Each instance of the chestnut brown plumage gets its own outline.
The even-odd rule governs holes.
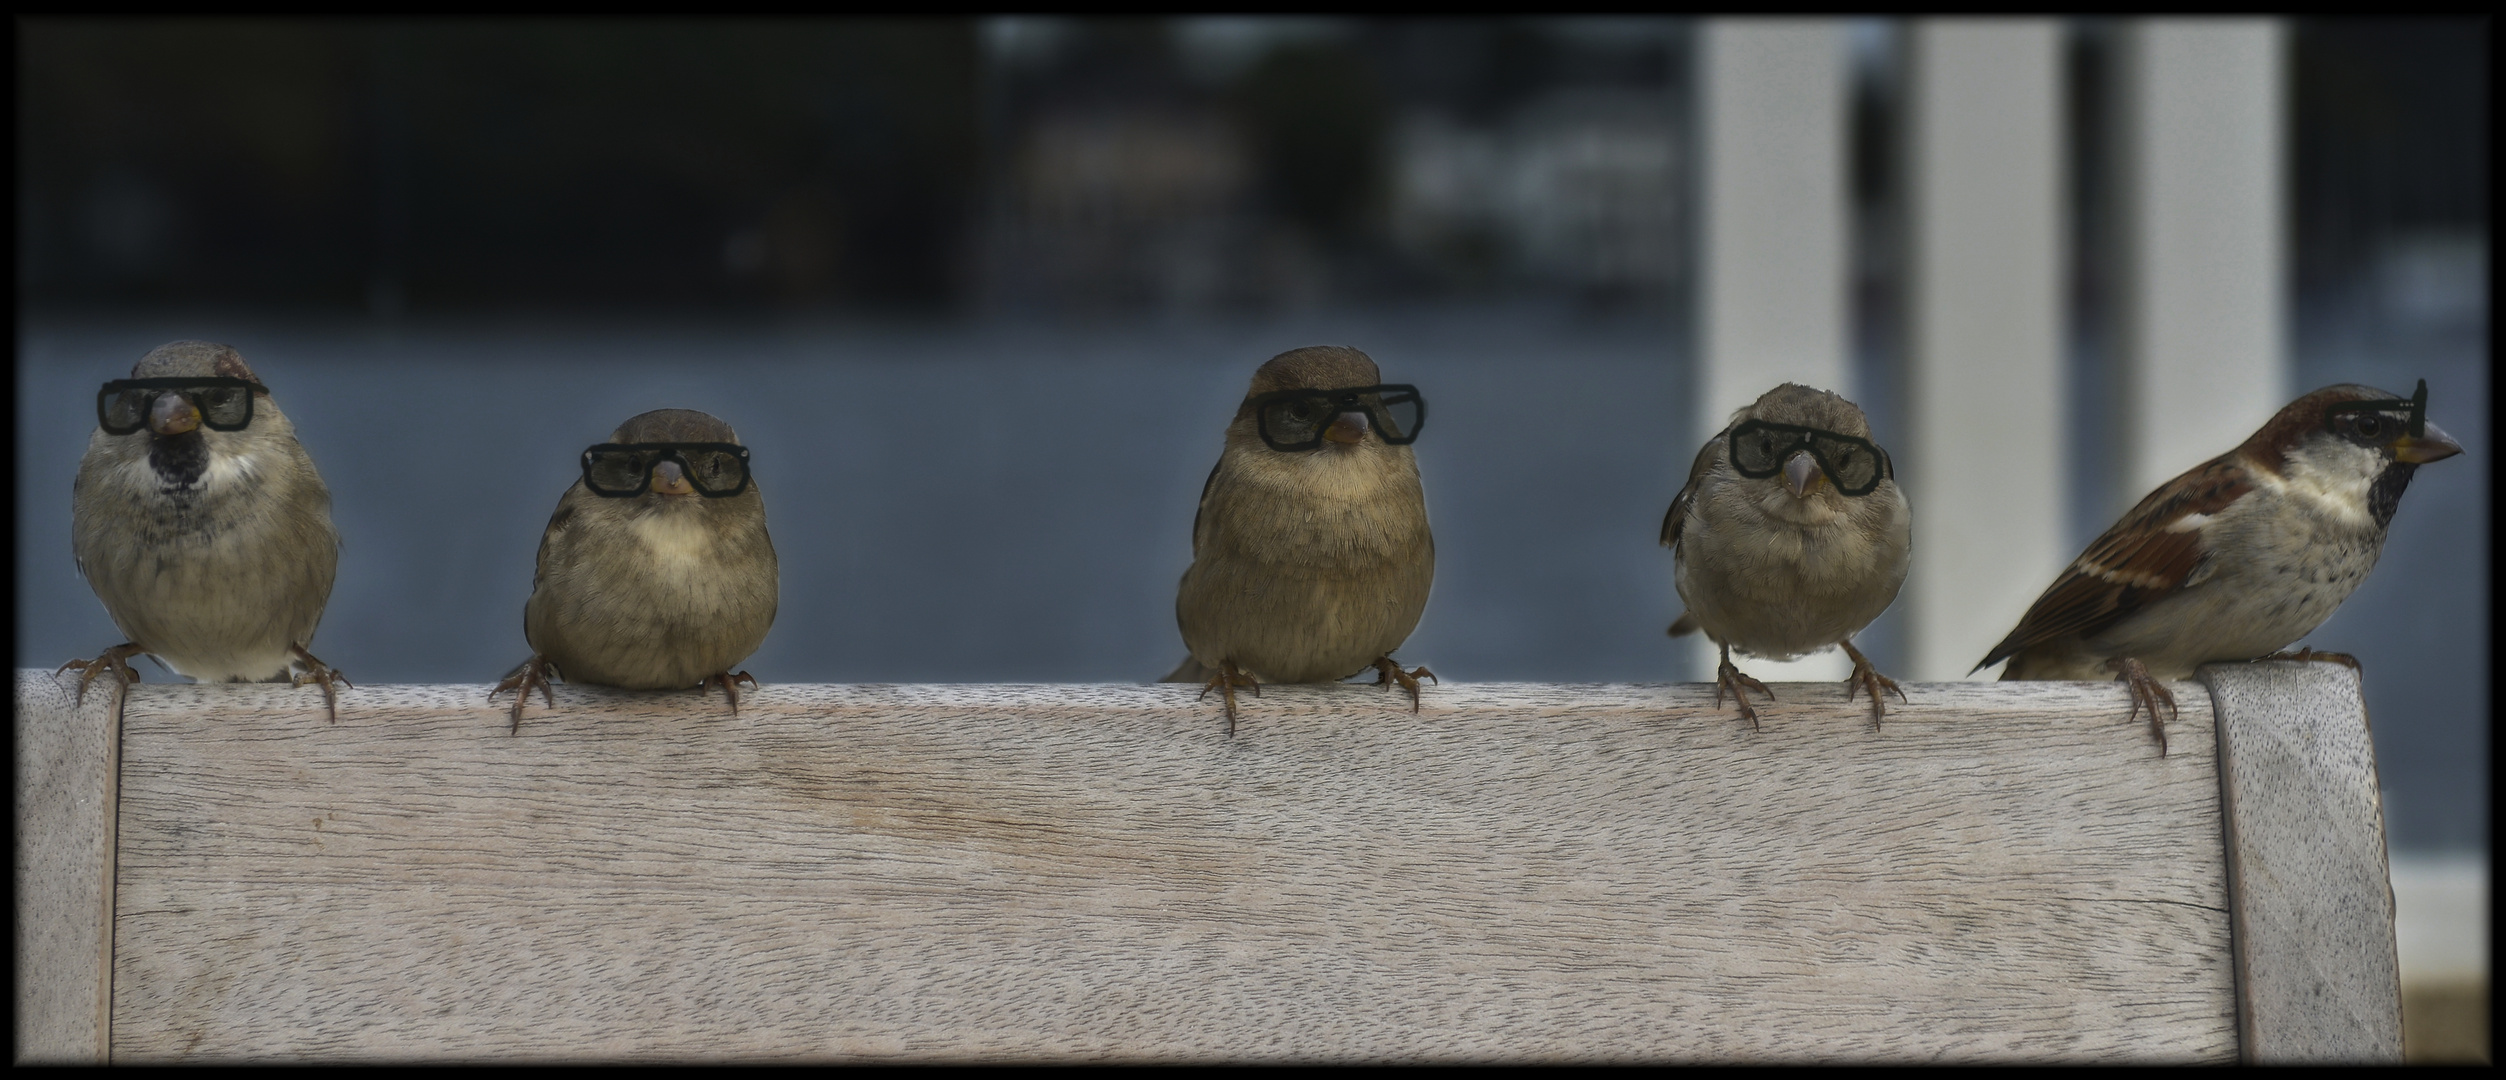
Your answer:
[[[2399,499],[2418,465],[2456,455],[2462,447],[2433,422],[2409,431],[2409,410],[2371,411],[2354,408],[2360,402],[2403,402],[2392,393],[2346,383],[2318,390],[2294,400],[2238,447],[2177,477],[2146,496],[2072,562],[1976,669],[2007,659],[2003,680],[2122,679],[2128,686],[2134,716],[2146,708],[2163,755],[2167,743],[2159,706],[2175,711],[2173,697],[2161,681],[2188,678],[2201,663],[2262,659],[2312,632],[2353,592],[2377,561]],[[2308,650],[2299,655],[2356,664],[2350,657]]]

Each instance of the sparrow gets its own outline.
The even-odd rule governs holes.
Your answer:
[[[1180,581],[1175,613],[1189,657],[1162,681],[1206,681],[1201,695],[1222,690],[1230,738],[1236,723],[1235,689],[1270,683],[1334,682],[1374,668],[1378,685],[1398,684],[1419,709],[1420,678],[1436,678],[1423,666],[1407,672],[1390,656],[1416,627],[1429,596],[1434,570],[1434,547],[1411,443],[1418,436],[1426,408],[1415,386],[1381,384],[1377,364],[1354,347],[1318,346],[1284,352],[1261,365],[1224,436],[1224,447],[1204,486],[1192,530],[1194,560]]]
[[[1700,449],[1685,487],[1673,498],[1663,523],[1659,542],[1673,550],[1675,588],[1687,609],[1667,630],[1673,638],[1701,630],[1720,648],[1716,706],[1728,688],[1754,730],[1758,719],[1745,693],[1752,688],[1773,700],[1773,692],[1732,665],[1732,650],[1781,661],[1838,646],[1855,664],[1845,686],[1849,702],[1858,688],[1868,692],[1875,729],[1883,716],[1882,690],[1905,694],[1849,641],[1892,603],[1908,573],[1911,549],[1910,512],[1886,451],[1870,440],[1868,420],[1857,406],[1832,392],[1786,382],[1733,414],[1726,427]]]
[[[203,682],[285,681],[320,684],[330,720],[336,722],[336,684],[354,685],[307,651],[334,583],[339,546],[326,486],[267,387],[230,345],[178,340],[146,353],[125,380],[106,382],[98,396],[99,426],[92,433],[73,486],[72,540],[76,564],[127,641],[90,660],[73,660],[58,670],[81,669],[78,698],[99,673],[111,670],[125,687],[140,680],[127,659],[145,652],[173,672]]]
[[[749,469],[749,453],[728,424],[702,411],[663,408],[634,416],[581,456],[582,476],[563,494],[542,536],[523,629],[533,654],[488,693],[516,692],[510,720],[516,733],[527,696],[535,686],[553,708],[552,679],[637,689],[721,688],[736,716],[739,684],[758,685],[748,673],[730,670],[760,647],[774,621],[779,595],[778,563],[767,530],[761,492]]]
[[[2167,740],[2158,705],[2175,714],[2175,699],[2161,681],[2187,678],[2204,663],[2264,659],[2326,659],[2357,666],[2344,653],[2278,653],[2327,619],[2374,567],[2398,503],[2417,466],[2461,453],[2461,445],[2425,417],[2426,387],[2423,379],[2410,399],[2356,383],[2325,387],[2294,400],[2238,447],[2177,477],[2145,497],[2073,561],[1975,670],[2008,658],[2003,680],[2086,680],[2116,677],[2128,685],[2133,718],[2146,708],[2163,757]]]

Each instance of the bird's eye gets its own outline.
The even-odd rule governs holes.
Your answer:
[[[2360,416],[2356,422],[2356,429],[2360,435],[2369,438],[2376,438],[2380,436],[2383,426],[2380,418],[2370,414]]]

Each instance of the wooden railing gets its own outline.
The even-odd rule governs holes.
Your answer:
[[[2217,666],[2174,690],[2184,707],[2165,758],[2114,684],[1915,684],[1880,729],[1834,685],[1783,684],[1754,732],[1697,685],[1461,684],[1428,688],[1420,714],[1373,686],[1268,687],[1227,739],[1214,701],[1173,685],[767,685],[731,716],[720,697],[562,687],[513,734],[482,686],[375,686],[344,692],[335,725],[308,688],[147,684],[132,689],[117,723],[107,691],[77,709],[49,672],[18,674],[18,1026],[20,1060],[645,1060],[853,1058],[2398,1061],[2398,990],[2378,795],[2355,674],[2330,664]]]

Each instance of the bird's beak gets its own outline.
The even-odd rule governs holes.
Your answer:
[[[1368,415],[1362,411],[1342,412],[1325,431],[1324,437],[1330,441],[1354,445],[1361,441],[1369,428]]]
[[[2396,460],[2414,464],[2434,462],[2463,452],[2461,445],[2433,422],[2424,422],[2423,434],[2416,436],[2403,436],[2392,444]]]
[[[681,496],[694,494],[694,489],[688,482],[679,463],[675,461],[663,460],[654,465],[650,490],[663,495]]]
[[[191,431],[199,427],[201,415],[185,396],[179,393],[162,393],[154,400],[149,419],[149,426],[154,435],[169,436]]]
[[[1787,461],[1782,471],[1786,488],[1795,498],[1807,498],[1824,477],[1809,451],[1796,451]]]

